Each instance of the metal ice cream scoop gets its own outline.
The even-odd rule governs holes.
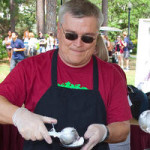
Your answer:
[[[150,134],[150,110],[145,110],[147,111],[142,112],[140,115],[138,120],[140,128],[145,132]]]
[[[79,137],[78,133],[77,133],[76,129],[75,129],[71,127],[66,127],[68,128],[64,128],[60,133],[61,133],[59,138],[61,143],[66,145],[71,144],[76,141]]]
[[[52,124],[53,128],[49,131],[49,135],[54,137],[58,137],[59,138],[61,143],[64,145],[68,145],[73,143],[79,139],[80,139],[80,138],[75,128],[71,127],[67,127],[62,130],[60,131],[62,132],[56,132],[55,127],[54,129],[54,124],[53,126]]]

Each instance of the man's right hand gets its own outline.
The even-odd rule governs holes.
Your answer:
[[[31,112],[25,108],[18,108],[14,114],[12,118],[13,120],[14,125],[18,128],[19,133],[21,134],[24,139],[28,140],[32,140],[32,141],[45,139],[45,141],[49,144],[53,143],[52,142],[52,140],[48,133],[48,132],[44,124],[45,123],[47,123],[52,124],[52,123],[56,124],[57,122],[57,120],[49,117],[39,115]]]

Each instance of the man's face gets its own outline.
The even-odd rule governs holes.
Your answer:
[[[14,42],[17,38],[17,35],[14,33],[12,33],[12,38]]]
[[[59,55],[64,63],[70,66],[75,67],[81,67],[85,65],[89,62],[91,57],[95,50],[97,35],[98,32],[97,27],[97,21],[95,17],[94,17],[74,18],[71,14],[67,13],[64,17],[64,21],[61,26],[59,23],[58,27],[58,31],[57,34],[59,41]],[[78,38],[74,40],[70,40],[66,39],[65,34],[66,33],[74,33],[78,35]],[[91,37],[94,39],[93,42],[89,43],[87,43],[83,41],[82,40],[83,35],[89,36],[91,39]]]

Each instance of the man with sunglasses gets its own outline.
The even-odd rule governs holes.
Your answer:
[[[14,124],[22,136],[25,140],[24,145],[24,150],[32,149],[33,150],[58,150],[62,148],[57,139],[52,140],[47,131],[53,127],[49,124],[55,124],[56,131],[60,131],[66,127],[74,127],[77,131],[86,141],[86,143],[78,149],[87,150],[93,149],[100,150],[109,150],[108,143],[114,143],[124,141],[126,138],[130,129],[129,119],[131,118],[130,108],[128,104],[126,86],[124,80],[116,68],[112,65],[99,59],[93,55],[96,49],[99,28],[102,23],[103,19],[102,15],[98,7],[86,0],[71,0],[62,5],[59,11],[59,20],[57,34],[59,41],[59,50],[53,50],[27,59],[18,64],[17,66],[0,86],[0,106],[3,106],[0,110],[0,122]],[[11,87],[11,93],[6,90]],[[24,104],[25,108],[21,108],[22,104]]]

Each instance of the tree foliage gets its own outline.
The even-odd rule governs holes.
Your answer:
[[[14,0],[15,8],[14,13],[13,11],[15,22],[15,27],[17,32],[22,34],[23,31],[27,29],[32,30],[34,25],[36,21],[35,14],[36,7],[35,6],[35,0]],[[11,16],[10,9],[10,0],[1,0],[0,2],[0,6],[3,6],[1,7],[0,8],[0,12],[3,13],[3,17],[0,17],[0,37],[3,38],[7,35],[7,31],[9,30],[11,26],[10,25],[10,14]]]
[[[109,0],[108,3],[108,26],[116,27],[122,29],[123,31],[127,31],[128,27],[128,4],[129,0],[128,1],[120,0]],[[142,18],[150,18],[150,1],[148,0],[131,0],[129,1],[133,4],[132,5],[130,16],[130,25],[131,39],[136,39],[138,35],[138,31],[139,19]],[[101,9],[101,5],[99,5],[99,0],[95,0],[95,4],[96,2],[100,7]],[[114,33],[110,33],[112,35],[116,35]]]

